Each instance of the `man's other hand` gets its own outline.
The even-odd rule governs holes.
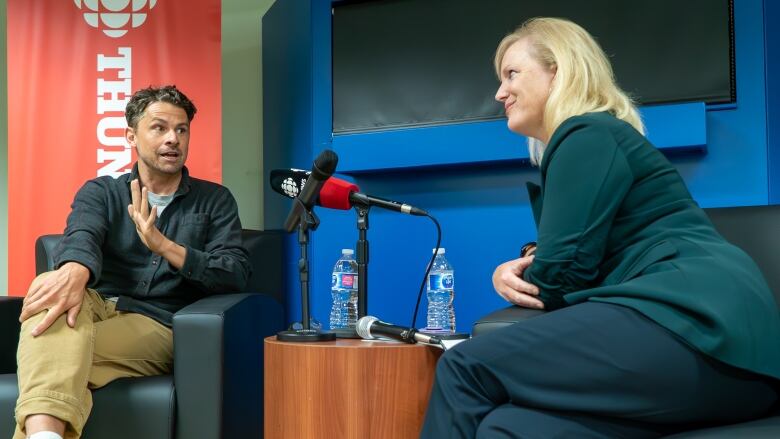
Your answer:
[[[90,274],[87,268],[77,262],[67,262],[58,269],[36,278],[32,283],[23,302],[22,312],[19,319],[21,323],[42,311],[47,310],[46,316],[32,331],[32,336],[38,336],[48,329],[61,314],[67,313],[67,324],[71,327],[75,326],[77,316],[80,311]]]

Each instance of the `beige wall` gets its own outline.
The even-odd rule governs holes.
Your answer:
[[[229,0],[222,3],[222,82],[223,182],[236,197],[243,226],[252,229],[264,229],[262,206],[264,190],[267,186],[263,180],[262,117],[261,18],[275,0]]]
[[[262,211],[264,183],[262,179],[262,102],[261,51],[261,18],[275,0],[225,0],[222,7],[222,54],[223,134],[223,183],[232,191],[238,202],[241,219],[245,228],[263,229]],[[7,238],[8,234],[7,219],[8,215],[7,176],[7,107],[6,30],[6,0],[0,0],[0,82],[0,195],[0,278],[0,295],[7,295],[8,263]]]

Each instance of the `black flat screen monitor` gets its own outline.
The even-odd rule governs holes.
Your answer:
[[[734,69],[732,4],[730,0],[374,0],[336,3],[333,10],[333,133],[345,133],[503,118],[503,107],[493,99],[499,83],[493,68],[494,51],[501,38],[529,18],[539,16],[565,17],[579,24],[595,36],[611,60],[619,85],[642,105],[681,102],[727,103],[736,101]]]

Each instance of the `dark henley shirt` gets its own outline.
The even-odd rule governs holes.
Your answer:
[[[126,207],[131,203],[130,181],[138,177],[137,162],[131,173],[115,178],[105,176],[87,181],[75,196],[63,238],[54,251],[55,269],[70,261],[78,262],[90,270],[90,279],[87,286],[96,290],[105,297],[118,297],[117,310],[138,313],[148,316],[170,327],[175,312],[203,297],[214,294],[236,292],[245,288],[251,270],[246,249],[242,246],[240,221],[235,200],[227,188],[215,183],[190,177],[187,168],[183,168],[181,181],[173,199],[156,221],[156,225],[163,235],[186,248],[186,259],[181,269],[174,268],[162,257],[152,252],[142,243]]]

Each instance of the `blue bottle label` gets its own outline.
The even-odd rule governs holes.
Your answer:
[[[428,286],[429,290],[433,290],[454,289],[454,277],[452,272],[445,272],[443,273],[434,273],[429,275],[429,284]]]
[[[332,273],[332,289],[352,289],[357,288],[358,276],[354,274],[348,273]]]

